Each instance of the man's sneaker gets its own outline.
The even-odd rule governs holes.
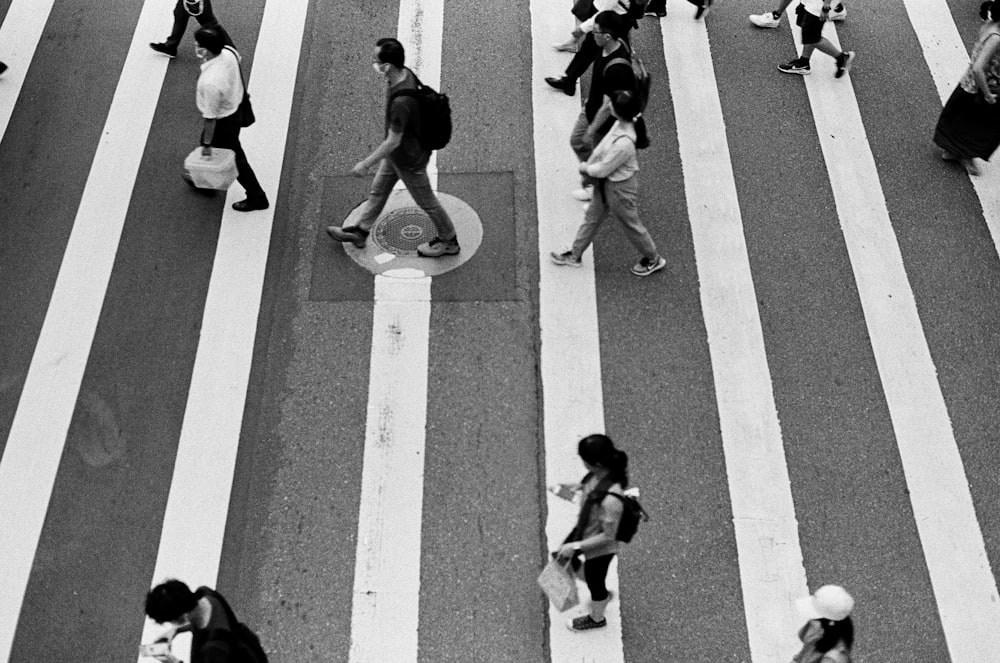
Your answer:
[[[546,77],[545,82],[552,87],[562,91],[569,96],[574,96],[576,89],[576,81],[563,77]]]
[[[661,18],[666,17],[667,13],[666,8],[659,10],[651,10],[647,9],[644,14],[645,17],[654,17]]]
[[[787,63],[778,66],[779,71],[786,73],[792,74],[807,75],[811,73],[810,62],[801,58],[798,58]]]
[[[701,19],[708,14],[713,1],[714,0],[701,0],[701,4],[697,8],[695,16],[695,20]]]
[[[344,228],[334,225],[326,227],[326,231],[330,237],[339,242],[351,243],[357,248],[362,250],[365,246],[369,232],[356,226],[351,226]]]
[[[655,260],[650,260],[644,257],[637,263],[630,268],[631,273],[637,276],[648,276],[662,269],[666,266],[666,261],[662,256],[658,256]]]
[[[439,257],[447,255],[457,255],[460,251],[460,247],[456,237],[450,240],[445,240],[435,237],[426,243],[420,244],[417,248],[418,255],[425,257]]]
[[[761,14],[749,16],[750,22],[757,27],[774,29],[779,27],[780,23],[780,17],[775,17],[774,12],[768,11]]]
[[[553,263],[560,266],[565,266],[580,267],[582,263],[581,259],[574,257],[572,251],[566,251],[561,253],[551,252],[550,254],[550,258]]]
[[[607,623],[606,618],[596,622],[589,614],[584,616],[573,619],[566,624],[571,631],[585,631],[600,628],[606,626]]]
[[[150,43],[149,45],[151,49],[172,59],[176,57],[177,53],[177,47],[164,42],[165,43]]]
[[[846,8],[842,3],[835,8],[832,8],[828,16],[828,21],[833,21],[840,22],[846,20]]]
[[[585,202],[592,200],[593,194],[593,185],[588,185],[571,191],[572,197],[578,201]]]
[[[855,51],[843,51],[836,59],[837,68],[835,75],[836,78],[840,78],[849,72],[852,62],[855,57]]]

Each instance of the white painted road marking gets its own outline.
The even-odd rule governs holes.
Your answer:
[[[172,5],[171,0],[148,0],[143,6],[90,171],[3,454],[0,469],[0,584],[4,588],[0,602],[0,661],[8,661],[30,573],[78,394],[108,285],[136,177],[168,62],[150,51],[143,38],[159,24]]]
[[[375,295],[366,432],[356,553],[349,662],[354,663],[416,663],[418,651],[420,568],[430,308],[430,277],[403,274],[399,276],[375,276]]]
[[[565,39],[572,26],[564,4],[540,0],[530,1],[532,28],[532,86],[534,147],[538,217],[540,281],[539,285],[540,365],[543,393],[546,484],[577,481],[585,470],[575,451],[578,440],[587,434],[604,432],[604,412],[595,285],[592,251],[585,253],[583,268],[556,267],[549,259],[549,251],[564,250],[571,242],[582,219],[579,205],[573,201],[568,192],[580,185],[575,158],[568,145],[569,134],[580,110],[579,97],[571,98],[548,87],[543,77],[559,74],[568,63],[568,57],[555,53],[549,44]],[[572,633],[564,626],[570,615],[583,614],[583,608],[562,615],[549,605],[551,663],[612,663],[624,661],[622,641],[617,566],[613,563],[606,584],[616,597],[607,608],[608,627],[583,634]],[[547,492],[546,538],[549,551],[559,548],[575,521],[576,507]],[[590,594],[581,585],[581,597],[585,600]],[[539,572],[545,562],[539,559]]]
[[[677,125],[678,139],[700,286],[702,309],[707,331],[727,471],[751,657],[755,663],[786,661],[802,646],[794,636],[799,620],[794,610],[794,600],[808,593],[789,478],[750,266],[722,111],[704,22],[690,21],[690,16],[673,13],[661,21],[664,50]]]
[[[351,640],[349,658],[350,663],[417,663],[418,647],[423,488],[425,450],[431,278],[416,270],[392,270],[376,276],[365,444],[352,603]],[[440,89],[444,11],[443,0],[401,0],[396,36],[407,51],[407,62],[427,85]],[[427,166],[432,188],[437,188],[436,154]]]
[[[914,515],[952,663],[973,663],[983,660],[983,652],[1000,651],[1000,601],[947,410],[896,239],[849,75],[839,80],[822,69],[804,78],[828,173],[897,442]],[[837,44],[835,29],[828,27],[825,35]],[[793,25],[796,45],[800,46],[800,30]]]
[[[942,104],[946,102],[969,65],[969,55],[956,27],[948,6],[943,0],[904,0],[910,20],[919,41]],[[980,162],[982,175],[970,178],[982,205],[984,217],[996,251],[1000,254],[1000,170],[989,163]],[[943,163],[942,168],[954,167]]]
[[[0,81],[0,140],[5,135],[10,119],[24,83],[27,72],[54,4],[54,0],[13,0],[0,27],[0,60],[9,66]]]
[[[248,85],[260,120],[241,134],[241,142],[272,204],[269,210],[243,213],[231,209],[231,203],[243,198],[242,187],[235,183],[228,192],[204,311],[199,340],[152,583],[174,576],[193,586],[216,585],[256,334],[264,277],[294,93],[308,0],[288,0],[266,3]],[[147,620],[142,641],[147,642],[162,628]]]

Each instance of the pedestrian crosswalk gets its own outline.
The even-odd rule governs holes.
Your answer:
[[[220,207],[219,228],[204,297],[190,323],[189,380],[148,376],[157,400],[180,403],[178,433],[167,449],[132,439],[126,459],[105,470],[74,471],[69,438],[98,332],[123,339],[148,322],[112,331],[101,311],[125,305],[108,294],[128,229],[143,228],[131,204],[155,120],[187,111],[163,107],[174,86],[193,90],[194,76],[148,50],[174,2],[145,0],[129,40],[120,74],[53,273],[53,286],[38,303],[20,294],[14,265],[23,232],[3,246],[0,335],[14,339],[14,318],[41,320],[29,348],[0,340],[0,383],[16,383],[17,399],[0,402],[0,585],[0,663],[67,658],[82,649],[127,658],[160,629],[140,616],[143,589],[170,576],[224,588],[276,660],[624,662],[649,660],[766,662],[789,659],[797,648],[794,600],[821,584],[841,583],[855,594],[858,659],[979,661],[996,647],[1000,610],[995,568],[1000,538],[991,514],[997,496],[994,407],[1000,404],[996,295],[1000,289],[1000,172],[989,166],[973,181],[936,161],[928,132],[926,155],[903,146],[911,171],[902,179],[882,146],[904,133],[879,117],[899,110],[870,92],[895,76],[938,93],[912,99],[914,126],[929,127],[964,69],[975,20],[940,0],[885,0],[887,9],[910,23],[875,28],[877,8],[851,5],[847,21],[825,27],[829,39],[846,32],[859,57],[850,75],[835,80],[824,56],[807,78],[782,76],[767,57],[800,46],[793,13],[765,37],[746,22],[749,11],[724,3],[697,22],[688,3],[673,3],[663,19],[645,18],[633,40],[654,73],[654,97],[646,114],[654,145],[641,153],[641,213],[671,265],[650,279],[631,278],[626,243],[607,228],[579,270],[552,265],[547,254],[568,245],[584,213],[569,195],[577,176],[568,139],[581,99],[552,91],[542,80],[566,66],[567,56],[551,49],[573,24],[562,3],[527,0],[516,17],[415,0],[347,11],[336,26],[317,0],[255,1],[230,33],[254,17],[250,84],[258,120],[242,139],[273,206],[246,216]],[[297,199],[337,158],[291,149],[296,130],[353,150],[364,135],[377,142],[383,91],[370,78],[368,33],[394,28],[422,80],[452,96],[457,134],[430,170],[487,173],[514,165],[518,299],[495,302],[486,291],[440,302],[431,278],[409,273],[375,277],[374,301],[314,301],[298,286],[315,261],[332,261],[346,281],[360,268],[315,233],[344,211]],[[544,485],[579,479],[578,438],[605,430],[631,455],[631,473],[654,517],[612,567],[607,628],[573,634],[531,581],[575,521],[574,506],[544,492]],[[51,7],[12,0],[0,26],[0,57],[16,71],[0,81],[0,160],[31,159],[8,134],[14,112],[43,114],[25,71],[41,38],[64,31]],[[62,538],[59,488],[80,490],[81,506],[109,525],[104,540],[130,550],[119,576],[78,583],[62,559],[82,542]],[[163,487],[163,504],[140,518],[95,488],[112,475]],[[527,115],[515,103],[472,118],[461,111],[490,86],[530,98]],[[136,386],[109,379],[105,396],[120,421],[144,417]],[[769,121],[796,133],[766,155],[740,127]],[[3,224],[13,230],[27,224],[23,199],[0,183]],[[874,47],[888,36],[920,47],[885,71]],[[323,466],[318,484],[288,478],[299,455]],[[513,401],[536,409],[515,422],[485,416]],[[170,474],[129,474],[138,455],[154,457]],[[797,198],[790,204],[760,185],[781,178]],[[501,34],[511,53],[484,53],[487,34]],[[915,220],[896,192],[906,187],[926,217]],[[317,84],[373,97],[361,101],[314,89]],[[764,71],[752,99],[732,94]],[[158,540],[139,540],[137,520],[150,521]],[[532,152],[512,158],[503,149],[521,142]],[[191,193],[164,188],[163,206]],[[936,222],[959,214],[965,233]],[[294,590],[273,581],[302,576]],[[220,0],[215,13],[240,13]],[[477,269],[478,255],[457,271]]]

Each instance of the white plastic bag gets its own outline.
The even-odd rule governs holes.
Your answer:
[[[194,186],[204,189],[227,190],[237,177],[237,170],[234,151],[230,149],[212,147],[210,156],[202,156],[202,147],[198,146],[185,158],[184,167],[186,172]]]

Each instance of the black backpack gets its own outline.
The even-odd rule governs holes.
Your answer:
[[[419,114],[419,119],[417,139],[421,146],[428,151],[442,149],[449,143],[452,132],[452,121],[450,103],[447,95],[437,92],[432,88],[423,84],[416,75],[411,71],[417,85],[417,89],[408,89],[395,92],[390,98],[389,104],[398,97],[407,96],[415,98],[418,102]]]
[[[613,496],[619,499],[623,502],[623,512],[615,538],[619,541],[627,543],[631,541],[636,533],[640,522],[649,520],[649,516],[642,506],[636,498],[628,495],[624,495],[612,492],[606,492],[605,495]]]
[[[612,495],[623,502],[623,511],[615,537],[616,540],[627,543],[633,539],[637,531],[640,521],[648,521],[649,517],[637,499],[632,496],[609,492],[608,488],[615,482],[605,479],[598,483],[581,507],[576,526],[567,538],[566,543],[581,540],[592,509],[600,504],[606,495]],[[589,473],[579,482],[584,485],[591,477],[593,473]]]
[[[217,592],[206,587],[202,587],[195,593],[198,597],[207,595],[217,600],[222,605],[232,629],[214,629],[208,633],[206,642],[215,641],[227,641],[230,645],[230,654],[229,663],[268,663],[268,659],[257,635],[245,624],[238,621],[232,609],[224,598]]]
[[[636,91],[639,97],[640,103],[640,109],[643,113],[648,102],[652,81],[652,77],[643,61],[634,51],[630,46],[623,41],[622,43],[629,52],[630,58],[615,58],[609,61],[605,66],[605,72],[610,65],[619,64],[627,64],[631,67],[635,81]]]

